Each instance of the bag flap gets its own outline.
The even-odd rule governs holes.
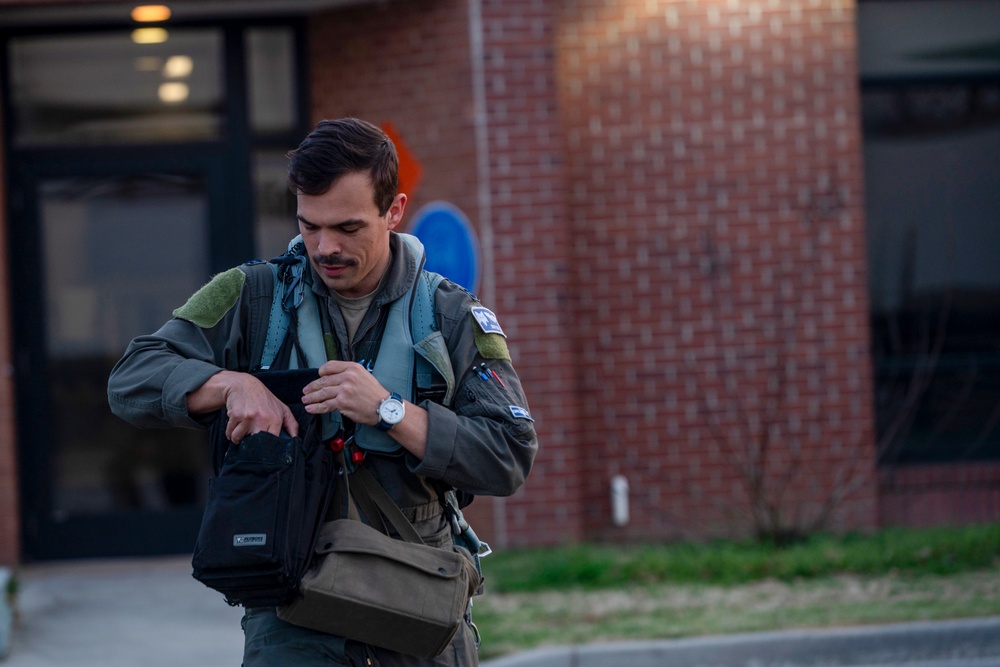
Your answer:
[[[460,576],[464,567],[464,557],[459,553],[425,545],[410,543],[388,537],[375,529],[358,521],[347,519],[338,519],[324,525],[317,540],[316,553],[325,554],[334,552],[368,554],[393,560],[436,577],[453,578]]]
[[[288,465],[292,463],[294,451],[303,443],[300,438],[292,438],[284,434],[280,437],[264,431],[246,436],[239,445],[230,445],[225,455],[224,466],[230,466],[239,463],[256,463],[276,465]]]

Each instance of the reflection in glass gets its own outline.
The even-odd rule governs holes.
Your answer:
[[[165,42],[134,44],[129,32],[13,38],[10,43],[14,143],[18,148],[59,144],[82,145],[187,141],[214,139],[221,135],[224,109],[224,93],[222,63],[222,36],[217,29],[171,29]],[[176,69],[191,64],[183,76],[188,92],[185,98],[164,100],[159,95],[161,84],[179,78]]]
[[[287,187],[287,159],[284,152],[272,151],[263,151],[255,154],[253,176],[254,180],[256,217],[255,228],[255,239],[258,256],[264,259],[272,258],[285,252],[288,242],[299,233],[296,221],[296,202],[294,196]]]
[[[154,509],[200,504],[205,480],[210,476],[205,438],[201,432],[181,429],[136,429],[111,414],[106,401],[107,375],[134,335],[156,331],[208,277],[206,193],[199,179],[174,175],[122,175],[112,177],[60,179],[43,182],[40,193],[45,252],[46,338],[49,359],[48,382],[51,403],[54,471],[54,509],[57,517],[119,510]]]
[[[277,28],[250,28],[246,34],[250,128],[256,133],[272,133],[293,130],[296,126],[296,78],[294,54],[294,34],[290,28],[281,27]]]
[[[1000,4],[927,0],[920,2],[870,2],[858,4],[859,65],[862,76],[866,221],[879,455],[882,465],[1000,460],[1000,261],[1000,187],[1000,70],[997,46],[1000,42]]]

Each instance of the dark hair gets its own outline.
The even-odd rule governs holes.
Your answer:
[[[380,215],[386,215],[398,190],[398,157],[394,146],[388,136],[379,128],[365,121],[354,118],[321,121],[296,149],[288,153],[288,186],[293,192],[309,195],[321,195],[328,191],[337,179],[347,173],[356,172],[366,172],[370,175],[374,190],[374,199]]]

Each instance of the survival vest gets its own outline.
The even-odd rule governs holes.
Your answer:
[[[456,383],[445,339],[437,327],[434,308],[435,293],[443,277],[436,273],[424,271],[425,253],[422,243],[413,235],[397,234],[404,242],[404,252],[409,250],[418,260],[418,276],[409,293],[391,304],[374,365],[368,368],[386,389],[416,403],[418,390],[432,392],[436,373],[444,382],[442,405],[449,406],[453,397]],[[317,368],[328,360],[316,299],[311,295],[311,273],[308,269],[308,258],[300,235],[290,242],[286,254],[268,262],[276,281],[260,368],[269,369],[288,333],[292,309],[296,312],[297,343],[309,367]],[[402,448],[387,433],[367,425],[356,425],[355,442],[363,449],[383,453],[396,453]],[[342,416],[336,412],[325,415],[323,438],[333,437],[342,427]],[[298,367],[296,355],[291,355],[289,365],[292,369]]]
[[[444,336],[437,327],[434,307],[436,290],[444,278],[439,274],[423,270],[425,253],[422,243],[414,235],[397,234],[403,241],[403,251],[412,253],[417,258],[418,276],[409,293],[391,304],[374,366],[369,369],[386,389],[416,403],[418,391],[434,392],[435,373],[443,379],[445,387],[441,403],[447,407],[451,404],[456,388],[456,380]],[[288,334],[292,310],[296,313],[297,342],[309,367],[317,368],[328,360],[316,299],[312,295],[309,262],[300,234],[291,241],[285,254],[268,262],[274,276],[274,290],[260,369],[269,369]],[[491,554],[490,545],[481,541],[463,516],[454,490],[448,490],[443,498],[456,543],[469,550],[480,573],[479,558]],[[384,453],[398,453],[402,449],[389,434],[368,425],[356,425],[355,442],[364,449]],[[331,438],[340,431],[343,422],[339,412],[324,414],[323,439]],[[288,365],[293,368],[299,367],[293,354]]]

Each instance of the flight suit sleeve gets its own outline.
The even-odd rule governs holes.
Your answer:
[[[506,496],[514,493],[523,483],[532,465],[538,446],[534,424],[520,380],[515,372],[503,335],[484,330],[473,314],[473,309],[493,315],[459,287],[446,281],[437,294],[437,306],[442,332],[447,342],[458,385],[452,405],[448,407],[425,401],[422,405],[429,413],[427,448],[423,460],[410,462],[413,473],[440,480],[459,490],[478,495]]]
[[[266,327],[271,293],[257,294],[249,287],[261,281],[246,281],[246,267],[239,267],[218,275],[174,312],[175,317],[153,334],[139,336],[133,340],[109,376],[108,399],[113,413],[138,427],[176,427],[205,428],[212,419],[204,416],[189,415],[187,408],[187,396],[220,370],[250,371],[254,342],[248,334],[262,316]]]

